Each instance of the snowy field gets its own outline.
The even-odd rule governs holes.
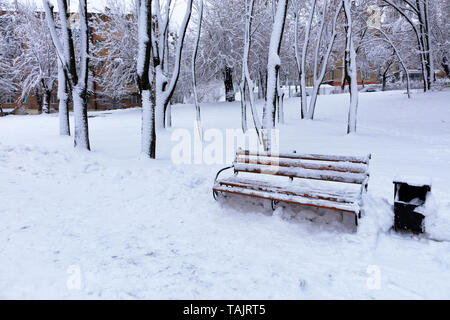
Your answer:
[[[280,127],[281,151],[289,151],[357,155],[371,154],[369,191],[365,201],[366,211],[357,230],[340,215],[289,207],[279,207],[273,215],[269,204],[234,198],[219,203],[213,200],[211,189],[216,171],[229,163],[206,165],[176,165],[171,160],[171,150],[177,144],[170,137],[181,128],[192,130],[194,115],[193,105],[177,105],[173,107],[173,127],[158,138],[157,160],[140,160],[140,109],[92,113],[89,124],[92,153],[74,152],[72,138],[58,137],[58,115],[22,116],[7,116],[0,119],[0,298],[22,298],[217,299],[237,298],[254,299],[413,299],[450,298],[450,90],[428,94],[416,93],[410,101],[401,91],[360,94],[357,135],[346,136],[348,95],[319,96],[315,121],[298,121],[299,97],[285,101],[286,123]],[[391,230],[393,215],[393,178],[398,175],[418,175],[432,178],[432,193],[426,209],[426,234],[420,236]],[[240,128],[240,108],[237,102],[201,105],[204,129]]]

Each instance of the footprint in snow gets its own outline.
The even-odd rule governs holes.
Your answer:
[[[299,287],[301,290],[305,290],[307,286],[307,284],[306,280],[302,279],[300,279],[299,282]]]
[[[200,185],[204,183],[206,179],[203,177],[196,177],[192,179],[191,178],[189,185],[189,187],[195,187]]]
[[[100,165],[98,163],[94,163],[92,164],[87,164],[84,168],[84,173],[90,173],[95,172],[100,170]]]

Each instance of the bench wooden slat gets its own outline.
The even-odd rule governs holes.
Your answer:
[[[274,164],[283,167],[292,167],[308,169],[321,170],[341,172],[358,173],[366,173],[368,168],[365,164],[349,162],[335,162],[331,163],[317,162],[308,162],[302,161],[298,159],[278,158],[264,156],[260,156],[238,155],[236,159],[237,163],[246,163],[253,164],[270,165]]]
[[[353,214],[355,218],[355,224],[358,225],[358,218],[361,214],[360,208],[363,193],[367,191],[367,186],[369,175],[369,163],[371,156],[362,157],[329,155],[286,153],[272,154],[265,152],[256,152],[239,149],[232,166],[224,168],[217,173],[213,190],[216,201],[218,192],[271,200],[273,209],[275,202],[281,202],[319,208],[328,209]],[[320,180],[320,183],[299,184],[293,181],[285,180],[281,177]],[[235,175],[226,179],[217,180],[220,173],[230,168],[234,169]],[[267,181],[263,179],[254,179],[249,173],[280,176],[279,180],[273,177]],[[344,189],[344,184],[328,183],[328,182],[337,182],[362,186],[358,187],[346,185]],[[245,173],[243,178],[242,175],[237,176],[241,172]]]
[[[299,168],[286,167],[263,165],[259,165],[233,162],[235,172],[243,172],[265,174],[282,176],[318,180],[349,183],[356,184],[361,184],[365,182],[367,178],[367,174],[329,171],[324,170],[322,171]]]
[[[259,152],[250,151],[248,150],[243,150],[241,149],[237,151],[237,155],[244,155],[261,156],[283,158],[292,159],[315,160],[327,161],[338,162],[344,162],[361,163],[368,164],[371,156],[370,155],[366,156],[351,156],[331,155],[309,154],[286,153],[272,154],[263,151]]]
[[[293,188],[289,189],[285,186],[270,185],[259,181],[247,180],[239,180],[232,178],[228,179],[219,181],[218,185],[223,186],[243,188],[247,188],[253,190],[266,192],[279,193],[287,195],[297,196],[301,196],[306,198],[317,199],[332,201],[342,203],[353,203],[357,202],[357,198],[353,196],[333,194],[327,193],[316,193],[310,190],[308,192],[304,189]]]
[[[252,190],[244,188],[234,187],[218,186],[214,186],[214,191],[241,195],[254,197],[263,199],[267,199],[282,202],[307,206],[319,208],[335,210],[337,211],[355,214],[359,211],[359,206],[356,204],[338,203],[336,202],[318,199],[312,199],[300,196],[286,195],[268,192]]]

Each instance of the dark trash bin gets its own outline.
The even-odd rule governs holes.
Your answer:
[[[431,184],[429,179],[420,179],[416,177],[412,178],[404,177],[394,179],[394,211],[395,215],[394,222],[394,230],[409,230],[419,234],[425,232],[423,224],[424,216],[415,209],[425,204],[428,192],[431,192]]]

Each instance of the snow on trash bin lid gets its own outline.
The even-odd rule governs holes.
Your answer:
[[[402,175],[394,177],[393,183],[403,183],[407,184],[411,186],[421,187],[426,186],[430,186],[431,189],[432,182],[432,178],[431,177],[419,176]]]

